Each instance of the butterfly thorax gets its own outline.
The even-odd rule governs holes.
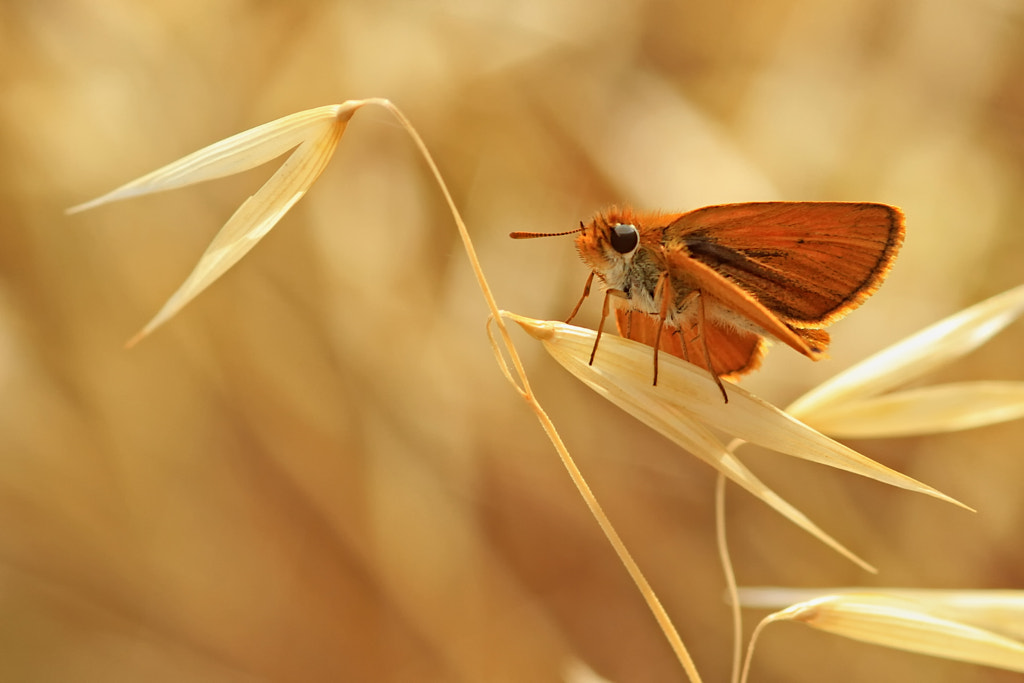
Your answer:
[[[576,240],[576,247],[582,259],[601,281],[606,290],[614,290],[622,295],[613,298],[614,307],[640,310],[654,316],[659,316],[662,306],[657,292],[659,279],[666,275],[663,253],[664,247],[662,242],[664,227],[630,211],[612,211],[601,215],[585,227]],[[679,305],[697,285],[685,278],[672,277],[670,290],[675,295],[667,310],[668,319],[689,317],[690,311],[681,309]],[[616,225],[635,225],[639,233],[639,243],[635,250],[624,254],[615,249],[612,243],[612,233]]]

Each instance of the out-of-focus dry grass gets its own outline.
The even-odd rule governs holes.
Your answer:
[[[326,174],[266,242],[177,319],[129,353],[120,345],[159,308],[236,205],[259,185],[263,172],[65,218],[62,210],[219,138],[303,108],[371,95],[393,99],[423,133],[462,207],[501,306],[538,317],[566,315],[586,277],[566,238],[511,244],[508,230],[566,230],[609,202],[682,210],[716,202],[779,199],[871,200],[899,204],[908,216],[908,241],[887,284],[866,306],[834,329],[833,360],[816,364],[778,347],[747,386],[782,404],[854,360],[1024,277],[1024,14],[1010,2],[615,2],[157,2],[58,0],[0,5],[0,397],[0,678],[15,681],[554,681],[573,657],[615,682],[683,680],[678,665],[532,418],[496,369],[483,333],[485,310],[440,197],[405,136],[384,113],[359,112]],[[945,436],[852,445],[980,509],[976,516],[923,497],[770,455],[747,458],[762,477],[883,572],[870,578],[741,493],[730,497],[730,534],[741,583],[1019,588],[1024,581],[1021,424]],[[523,337],[538,392],[690,646],[707,681],[725,679],[730,630],[712,533],[712,473],[567,377]],[[1011,680],[1008,674],[883,650],[793,628],[780,628],[762,640],[753,675],[762,681]],[[945,376],[1023,379],[1019,324]]]

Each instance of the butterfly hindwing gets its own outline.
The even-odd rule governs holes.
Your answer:
[[[709,320],[702,329],[695,323],[677,327],[662,324],[659,318],[637,309],[619,308],[616,312],[616,321],[620,335],[653,347],[658,334],[662,334],[658,351],[670,354],[711,371],[704,357],[704,343],[700,335],[707,334],[707,348],[710,354],[713,371],[717,376],[728,379],[737,377],[758,368],[765,351],[765,342],[758,334],[724,326]]]

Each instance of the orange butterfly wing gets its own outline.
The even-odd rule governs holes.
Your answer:
[[[710,206],[677,216],[663,231],[663,245],[681,245],[693,260],[710,268],[729,284],[735,283],[783,321],[797,327],[818,328],[833,323],[865,300],[880,286],[904,240],[903,214],[891,206],[869,203],[811,202],[766,202]]]
[[[659,332],[661,333],[660,350],[710,370],[704,358],[704,345],[699,336],[701,331],[694,325],[678,328],[662,324],[659,318],[636,309],[618,308],[615,313],[619,335],[654,347]],[[754,333],[725,327],[712,320],[707,320],[703,332],[707,336],[707,345],[714,371],[720,378],[734,378],[758,368],[765,351],[766,344],[763,338]]]

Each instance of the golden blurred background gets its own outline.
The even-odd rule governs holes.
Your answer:
[[[405,134],[382,109],[357,112],[328,171],[263,244],[173,321],[130,352],[121,347],[186,277],[215,231],[270,170],[68,216],[62,211],[218,139],[301,109],[375,95],[392,99],[422,132],[463,211],[500,306],[527,316],[565,318],[587,276],[567,238],[511,243],[509,230],[567,230],[611,202],[680,211],[714,203],[773,199],[881,201],[904,208],[908,239],[888,283],[861,310],[833,328],[832,360],[813,364],[782,346],[744,385],[781,406],[851,363],[942,317],[1024,280],[1024,11],[1007,0],[832,0],[705,0],[341,1],[50,0],[0,3],[0,240],[0,679],[7,681],[560,681],[574,662],[615,683],[685,680],[668,645],[580,499],[532,415],[501,376],[484,335],[486,310],[440,195]],[[729,491],[729,533],[741,585],[1021,588],[1024,583],[1022,423],[929,438],[854,442],[854,448],[978,508],[977,514],[769,452],[746,451],[746,463],[793,503],[882,572],[870,577],[742,492]],[[727,681],[731,629],[713,537],[713,472],[579,385],[524,335],[517,336],[535,387],[607,511],[657,590],[707,681]],[[754,681],[1010,681],[1011,674],[841,640],[797,626],[777,626],[763,637],[753,665]],[[933,380],[1023,378],[1021,323]],[[591,300],[582,322],[593,326],[599,306]],[[764,612],[747,612],[747,632]]]

